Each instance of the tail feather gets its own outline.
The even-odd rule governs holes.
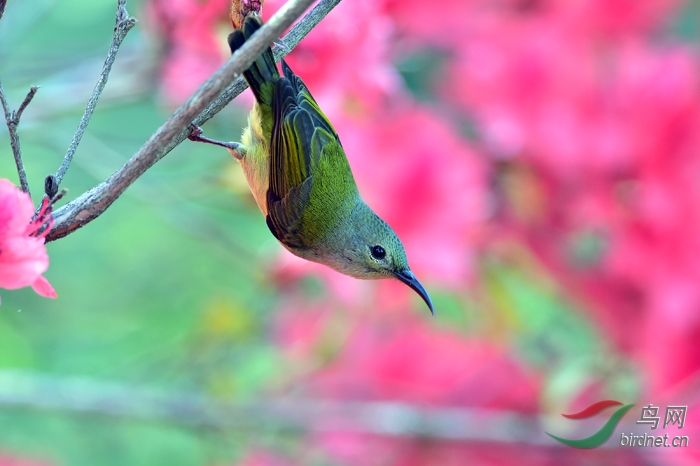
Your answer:
[[[261,104],[271,106],[274,88],[266,92],[263,88],[269,83],[274,85],[279,78],[279,72],[274,60],[271,48],[268,47],[253,63],[249,69],[244,72],[244,77],[254,94],[257,101]],[[232,54],[244,44],[263,24],[259,16],[255,14],[249,14],[246,18],[241,28],[234,31],[228,36],[228,41]]]

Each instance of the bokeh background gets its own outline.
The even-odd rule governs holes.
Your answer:
[[[253,201],[238,165],[223,149],[185,142],[141,178],[100,218],[68,237],[47,245],[52,264],[45,275],[58,291],[58,300],[43,299],[28,289],[0,293],[0,465],[230,465],[253,466],[332,465],[688,465],[700,463],[700,217],[700,67],[697,0],[344,0],[287,58],[337,127],[365,200],[394,227],[403,240],[413,269],[434,298],[437,318],[432,320],[422,302],[400,283],[356,281],[292,256],[277,245]],[[179,104],[226,59],[227,0],[133,0],[127,8],[140,21],[124,42],[106,91],[63,184],[69,201],[104,179],[125,162]],[[111,39],[116,1],[10,0],[0,27],[0,78],[15,109],[31,84],[42,87],[23,117],[19,133],[35,203],[45,176],[58,168],[98,75]],[[604,398],[635,404],[602,448],[582,451],[558,444],[544,433],[582,439],[600,428],[609,414],[578,422],[562,418]],[[237,140],[253,100],[247,92],[203,128],[209,137]],[[645,405],[688,405],[685,426],[653,429],[635,423]],[[620,433],[689,436],[688,448],[620,448]],[[0,176],[18,183],[5,130],[0,131]],[[283,2],[267,0],[264,17],[269,17]]]

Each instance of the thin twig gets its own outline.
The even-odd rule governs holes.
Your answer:
[[[15,113],[14,118],[18,124],[22,114],[34,97],[40,86],[32,86],[29,91],[27,95],[16,112]]]
[[[19,137],[17,133],[17,129],[22,114],[33,98],[38,90],[38,86],[32,86],[20,106],[17,111],[10,111],[1,82],[0,84],[0,101],[2,105],[10,138],[10,142],[16,165],[21,189],[31,196],[26,174],[22,158]]]
[[[233,82],[270,44],[306,10],[313,0],[291,0],[281,9],[217,71],[178,109],[168,119],[149,139],[129,161],[106,180],[56,211],[54,225],[46,240],[51,241],[64,237],[98,217],[140,176],[149,168],[187,138],[190,124],[200,125],[210,119],[246,88],[245,82],[241,78]],[[284,42],[289,51],[342,0],[323,0],[300,21],[285,38]],[[276,59],[281,59],[287,50],[277,49]]]
[[[115,26],[113,39],[99,78],[96,84],[90,99],[87,104],[84,114],[68,149],[60,166],[55,175],[56,186],[60,184],[70,164],[89,122],[106,84],[113,64],[122,42],[128,33],[136,24],[137,20],[130,17],[126,9],[126,4],[127,0],[118,0]]]

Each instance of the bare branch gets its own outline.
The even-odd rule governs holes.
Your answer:
[[[0,0],[0,19],[2,19],[2,15],[3,16],[6,4],[6,0]]]
[[[31,86],[30,90],[18,109],[15,113],[14,118],[18,124],[22,114],[34,97],[39,88],[38,86]]]
[[[558,449],[566,448],[551,440],[544,432],[543,424],[546,418],[511,411],[468,409],[456,406],[428,407],[393,401],[358,401],[298,398],[272,398],[233,403],[195,393],[169,393],[141,387],[104,382],[87,378],[58,377],[21,371],[0,370],[0,407],[40,409],[152,421],[156,420],[208,428],[235,428],[259,431],[274,430],[359,433],[404,438],[418,437],[454,441],[484,441],[505,444],[514,443]]]
[[[20,121],[21,116],[23,112],[29,104],[38,90],[38,86],[32,86],[17,111],[10,111],[1,82],[0,85],[0,102],[2,105],[10,137],[10,142],[16,165],[21,188],[25,192],[31,196],[22,158],[19,137],[17,133],[17,127]]]
[[[305,36],[336,6],[342,1],[340,0],[322,0],[289,31],[281,41],[284,47],[275,47],[273,50],[275,58],[278,62],[293,50]],[[230,86],[196,118],[193,122],[196,126],[200,126],[219,112],[248,87],[244,79],[240,78]],[[187,138],[188,133],[184,133],[178,136],[178,144]]]
[[[134,26],[138,20],[130,17],[126,9],[126,0],[118,0],[115,26],[113,39],[100,76],[96,84],[91,97],[87,104],[84,114],[63,160],[61,165],[55,175],[56,187],[60,184],[70,164],[89,122],[106,84],[113,64],[121,44],[128,33]]]
[[[190,124],[200,125],[210,119],[246,88],[245,81],[241,78],[233,82],[270,44],[306,10],[313,0],[291,0],[281,9],[217,71],[178,109],[174,112],[129,161],[106,180],[55,212],[55,224],[46,239],[52,241],[68,235],[101,215],[125,190],[131,184],[149,168],[188,137]],[[283,40],[286,48],[290,50],[342,0],[323,0],[300,21]],[[276,49],[276,60],[281,59],[287,50]]]

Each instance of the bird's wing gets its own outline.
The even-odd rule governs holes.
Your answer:
[[[340,143],[338,136],[329,120],[321,110],[305,84],[291,69],[283,59],[281,63],[284,76],[288,79],[296,95],[297,105],[307,111],[312,119],[315,127],[321,128],[327,133],[332,136]]]
[[[268,210],[267,223],[272,232],[280,242],[293,249],[303,247],[302,242],[298,234],[302,216],[308,203],[313,181],[313,170],[322,156],[324,146],[329,142],[338,140],[335,131],[301,80],[283,63],[285,77],[277,80],[273,102],[274,118],[270,148],[270,170],[267,197]]]

